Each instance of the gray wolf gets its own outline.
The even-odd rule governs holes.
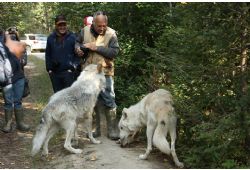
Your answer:
[[[128,108],[124,108],[122,112],[122,116],[119,122],[120,136],[120,142],[122,147],[132,142],[136,133],[144,126],[146,126],[147,146],[146,153],[140,155],[139,158],[142,159],[146,159],[150,153],[152,149],[152,144],[156,147],[162,152],[169,155],[171,154],[176,165],[181,168],[185,166],[178,159],[175,151],[176,129],[177,118],[173,107],[173,103],[172,96],[169,91],[163,89],[159,89],[147,95],[140,101],[136,104],[131,106]],[[171,149],[167,140],[167,134],[170,133],[171,141]]]
[[[54,134],[58,131],[61,126],[66,132],[66,137],[64,145],[65,149],[72,153],[82,153],[82,149],[76,149],[72,147],[71,142],[74,135],[77,141],[77,128],[78,120],[82,118],[86,124],[88,135],[92,143],[99,144],[100,142],[93,137],[92,130],[92,116],[93,110],[100,92],[102,90],[105,88],[105,77],[102,71],[102,66],[98,65],[90,64],[83,70],[76,81],[71,86],[56,93],[52,95],[48,103],[45,107],[42,112],[42,118],[40,123],[37,128],[36,133],[33,139],[33,145],[31,153],[32,156],[39,152],[39,151],[43,144],[43,150],[42,154],[47,156],[48,152],[48,145],[49,141]]]

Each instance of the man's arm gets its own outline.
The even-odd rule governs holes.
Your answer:
[[[79,33],[76,37],[75,46],[75,52],[79,57],[83,57],[84,55],[83,51],[80,50],[80,46],[82,45],[84,37],[84,31],[82,28],[80,33],[80,35]]]
[[[24,51],[23,55],[20,60],[22,67],[25,67],[23,66],[27,65],[27,53],[25,49],[25,53]]]
[[[51,54],[51,46],[49,42],[49,38],[48,38],[45,52],[45,56],[46,68],[47,72],[49,72],[49,74],[52,70]]]
[[[97,46],[96,52],[108,59],[112,59],[116,57],[119,52],[119,47],[118,40],[116,35],[114,35],[110,40],[109,45],[108,43],[108,48],[103,47],[101,46]]]
[[[80,46],[83,42],[84,32],[82,28],[80,32],[76,37],[76,39],[75,48],[79,48]]]

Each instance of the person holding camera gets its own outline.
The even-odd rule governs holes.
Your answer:
[[[95,138],[101,135],[100,124],[100,114],[105,114],[107,123],[108,138],[115,140],[119,138],[119,132],[116,119],[116,108],[117,106],[115,101],[114,82],[113,78],[114,74],[114,59],[118,54],[119,50],[119,46],[117,36],[115,30],[107,26],[108,22],[108,17],[103,11],[99,11],[93,14],[93,21],[91,26],[85,26],[81,31],[80,35],[77,39],[76,46],[75,44],[76,51],[79,56],[83,58],[81,65],[82,69],[86,67],[87,65],[92,64],[102,64],[104,68],[104,71],[106,79],[106,86],[105,90],[101,91],[99,96],[98,101],[95,107],[96,119],[96,130],[93,134]]]
[[[20,41],[18,30],[16,26],[11,26],[13,27],[9,27],[7,30],[8,35],[10,36],[11,40],[16,41]],[[27,62],[28,56],[26,50],[25,50],[22,56],[19,60],[21,64],[21,67],[24,73],[25,73],[24,70],[24,66],[28,65],[27,64]],[[23,98],[28,96],[30,94],[29,81],[25,75],[24,74],[25,78],[25,82],[23,94]]]
[[[20,41],[18,30],[16,26],[11,26],[13,27],[9,27],[7,30],[8,35],[10,35],[11,40],[16,41]],[[23,56],[20,58],[21,65],[23,70],[24,70],[24,67],[27,63],[27,53],[25,49]]]
[[[58,15],[55,19],[55,29],[49,36],[47,40],[47,44],[45,54],[46,69],[50,77],[52,84],[54,93],[72,85],[76,78],[76,73],[80,63],[80,59],[75,54],[75,44],[76,38],[74,34],[67,29],[67,24],[66,19],[64,15]]]
[[[22,57],[23,53],[25,50],[25,44],[21,42],[15,41],[12,40],[10,35],[6,34],[5,33],[1,28],[0,33],[0,46],[1,50],[0,51],[1,57],[4,57],[9,59],[10,65],[9,72],[10,74],[4,84],[1,84],[3,92],[4,104],[5,120],[5,124],[2,130],[3,131],[7,133],[11,132],[12,128],[11,125],[13,112],[14,112],[16,120],[17,126],[16,126],[18,130],[24,131],[28,131],[31,127],[29,125],[24,123],[24,114],[22,105],[22,101],[24,86],[25,81],[24,74],[20,61],[21,56]]]

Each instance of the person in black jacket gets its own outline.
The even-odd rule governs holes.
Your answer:
[[[74,34],[67,29],[67,24],[66,19],[64,15],[58,15],[55,19],[55,31],[50,34],[47,40],[46,53],[45,51],[46,68],[51,80],[54,92],[54,93],[72,85],[72,84],[76,78],[76,71],[79,66],[80,62],[80,58],[75,55],[75,40],[76,38]]]
[[[6,35],[6,38],[1,38],[1,43],[3,44],[4,50],[7,55],[11,64],[12,72],[13,73],[8,83],[3,86],[4,109],[5,113],[5,119],[6,123],[2,131],[6,132],[7,133],[12,131],[11,127],[13,111],[14,111],[17,125],[17,129],[21,130],[22,131],[27,131],[30,129],[29,125],[25,124],[23,120],[24,116],[22,104],[22,99],[24,87],[24,74],[20,61],[21,56],[22,56],[25,49],[25,44],[15,41],[11,40],[11,39],[10,35]],[[1,37],[5,37],[3,30],[2,32],[1,30]]]

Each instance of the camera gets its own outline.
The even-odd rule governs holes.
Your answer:
[[[14,27],[9,27],[7,30],[9,34],[13,34],[17,32],[18,32],[18,31],[17,27],[13,26]]]
[[[15,41],[19,41],[18,32],[18,31],[17,27],[13,26],[11,28],[10,26],[7,30],[8,34],[9,34],[11,39]]]
[[[82,57],[87,57],[89,52],[89,49],[87,48],[82,45],[81,44],[80,49],[84,54],[84,56]]]
[[[80,50],[85,53],[88,53],[89,51],[89,49],[83,46],[80,46]]]

